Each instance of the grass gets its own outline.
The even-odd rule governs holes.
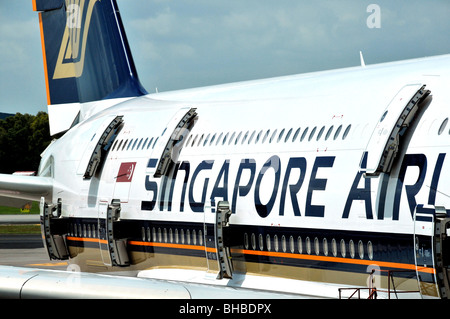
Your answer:
[[[36,234],[40,234],[41,230],[40,225],[0,225],[0,234],[13,235]]]
[[[14,235],[33,234],[40,234],[41,230],[39,224],[34,225],[34,224],[16,224],[12,225],[0,225],[0,234]],[[39,214],[39,202],[33,202],[30,211],[23,212],[20,208],[7,207],[5,206],[0,206],[0,215],[26,215],[33,214],[31,215]]]
[[[33,202],[31,208],[29,212],[22,212],[20,208],[10,207],[4,206],[0,206],[0,215],[15,215],[34,214],[39,214],[39,202]]]

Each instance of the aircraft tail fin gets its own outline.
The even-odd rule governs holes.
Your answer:
[[[33,9],[39,12],[39,20],[43,53],[48,105],[54,109],[58,106],[57,117],[66,114],[65,122],[70,126],[77,117],[80,103],[90,102],[105,99],[140,96],[147,93],[140,83],[138,77],[119,12],[115,0],[33,0]],[[52,123],[52,115],[49,107],[50,122]],[[67,113],[61,110],[67,107]]]

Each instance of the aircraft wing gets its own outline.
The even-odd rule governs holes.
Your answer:
[[[12,175],[6,174],[0,174],[0,206],[21,207],[28,202],[35,201],[40,201],[41,197],[45,197],[46,199],[50,199],[52,195],[53,185],[52,179],[48,177]]]

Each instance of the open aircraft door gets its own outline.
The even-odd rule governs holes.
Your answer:
[[[450,287],[449,283],[450,273],[450,215],[444,207],[428,205],[417,205],[414,215],[414,254],[417,278],[420,291],[423,297],[431,297],[450,298]]]
[[[204,222],[204,239],[208,270],[217,279],[232,278],[233,268],[229,244],[227,238],[227,232],[229,225],[229,220],[232,212],[228,201],[219,201],[216,206],[213,205],[205,207]]]
[[[401,138],[412,124],[421,106],[420,102],[424,100],[431,92],[425,89],[425,85],[419,84],[412,84],[402,87],[384,111],[372,134],[362,158],[359,171],[363,171],[367,177],[377,176],[381,173],[389,173],[399,150],[401,145]],[[367,164],[363,165],[366,152],[368,152]]]

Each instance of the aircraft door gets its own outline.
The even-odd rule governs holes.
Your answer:
[[[107,211],[109,205],[107,201],[99,201],[98,218],[98,227],[99,247],[102,261],[104,265],[111,266],[111,262],[110,255],[108,251],[107,238],[106,221]]]
[[[204,239],[206,255],[207,258],[208,272],[215,274],[217,274],[217,279],[232,278],[233,268],[231,257],[230,248],[227,243],[226,236],[229,225],[229,219],[231,215],[230,205],[228,201],[219,201],[216,207],[212,204],[209,209],[205,209],[204,235]]]
[[[431,93],[425,89],[425,85],[419,84],[410,84],[403,87],[396,95],[384,111],[377,124],[367,145],[360,164],[360,171],[365,172],[365,176],[377,176],[381,173],[390,173],[393,163],[401,146],[401,138],[412,125],[418,112],[422,106],[421,102]],[[364,158],[367,151],[369,155],[364,168],[363,166]]]
[[[419,287],[421,293],[424,298],[433,297],[449,298],[450,294],[450,285],[449,281],[450,275],[450,237],[450,216],[444,207],[428,205],[417,205],[414,215],[414,236],[415,258],[416,270]]]

